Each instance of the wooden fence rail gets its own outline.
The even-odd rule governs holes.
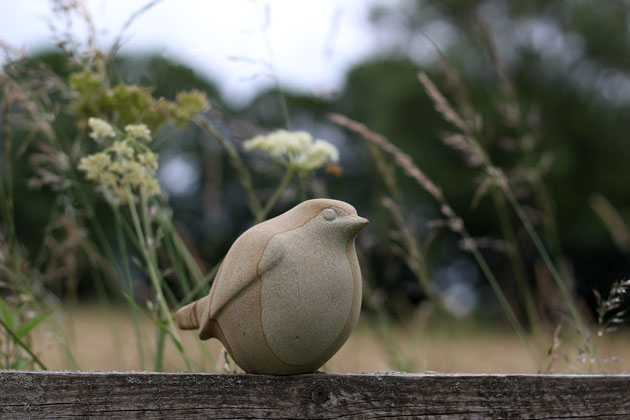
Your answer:
[[[62,372],[0,371],[0,419],[159,418],[173,419],[218,418],[226,419],[255,418],[289,419],[296,418],[330,419],[343,418],[360,419],[387,418],[455,419],[630,419],[630,375],[507,375],[379,374],[315,374],[291,376],[235,375],[174,373],[98,372]]]

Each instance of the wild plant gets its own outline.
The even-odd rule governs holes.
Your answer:
[[[494,164],[489,154],[482,146],[482,118],[475,114],[466,94],[455,95],[460,100],[459,109],[454,108],[425,73],[420,73],[419,78],[436,109],[458,132],[444,138],[445,143],[463,153],[470,165],[482,170],[483,178],[477,191],[477,197],[493,189],[493,196],[506,241],[510,244],[513,250],[517,248],[514,231],[509,220],[510,216],[504,206],[504,199],[508,203],[537,251],[560,294],[573,323],[585,340],[585,345],[599,365],[600,363],[596,350],[588,339],[589,335],[588,327],[577,307],[574,295],[567,285],[571,282],[559,249],[559,242],[555,225],[555,217],[549,194],[542,180],[542,174],[550,166],[549,154],[543,154],[537,165],[532,168],[521,166],[512,171],[511,176],[507,176],[505,171]],[[527,120],[518,104],[516,92],[498,55],[491,36],[484,26],[480,24],[504,98],[497,106],[508,122],[517,125]],[[523,299],[530,323],[536,329],[539,322],[530,288],[526,283],[522,257],[512,251],[511,258],[518,286]],[[515,187],[524,183],[538,201],[543,217],[542,226],[547,238],[547,244],[545,244],[515,192]],[[466,92],[465,87],[447,60],[443,59],[442,64],[448,71],[449,79],[459,92]],[[533,134],[525,132],[518,140],[520,149],[527,151],[532,148]]]
[[[302,180],[314,170],[338,159],[338,150],[325,140],[314,140],[307,132],[282,130],[255,137],[242,145],[246,151],[259,150],[287,170],[275,190],[264,202],[258,196],[251,173],[234,145],[215,127],[207,110],[210,106],[205,94],[198,91],[179,92],[173,100],[153,97],[150,90],[125,83],[118,78],[114,58],[124,39],[124,33],[131,23],[160,1],[150,2],[133,14],[108,50],[103,52],[97,45],[95,23],[82,2],[56,2],[53,11],[62,16],[69,26],[78,16],[88,29],[86,40],[72,39],[65,30],[53,27],[60,48],[65,52],[72,70],[67,78],[58,76],[41,64],[36,72],[30,68],[26,57],[13,57],[7,60],[0,75],[3,89],[2,110],[6,166],[0,187],[1,232],[7,232],[8,252],[2,255],[2,280],[10,292],[2,319],[6,340],[7,362],[12,357],[11,367],[19,365],[16,350],[25,351],[40,368],[45,368],[30,347],[27,335],[44,317],[15,317],[27,311],[14,303],[14,297],[25,295],[35,302],[33,290],[55,290],[76,299],[79,282],[90,277],[104,306],[111,306],[111,294],[124,297],[129,304],[134,327],[137,353],[141,369],[148,368],[140,319],[145,316],[155,324],[157,339],[152,369],[160,371],[163,367],[165,339],[172,340],[188,370],[195,364],[185,352],[171,314],[172,310],[206,293],[221,261],[204,274],[187,244],[173,224],[172,213],[157,179],[159,150],[173,137],[162,133],[162,127],[181,127],[192,121],[223,147],[248,196],[249,205],[255,222],[264,221],[295,177],[301,200],[307,196]],[[32,175],[28,182],[30,188],[53,191],[55,196],[38,255],[27,255],[15,231],[14,187],[19,180],[14,177],[14,162],[25,152],[30,156],[29,162]],[[134,288],[137,268],[149,279],[151,294],[147,302],[138,301]],[[27,140],[15,145],[12,133],[17,130],[28,130]],[[112,219],[113,233],[102,222],[103,214]],[[42,275],[36,276],[26,272],[32,268]]]
[[[339,114],[332,114],[330,120],[359,134],[366,140],[378,146],[392,155],[396,163],[404,172],[408,176],[415,180],[418,185],[432,196],[440,207],[440,211],[444,219],[439,220],[437,224],[445,226],[462,237],[467,247],[479,265],[484,275],[490,284],[511,324],[528,350],[530,355],[538,366],[540,363],[528,336],[513,311],[498,282],[483,255],[466,229],[463,221],[453,210],[442,193],[441,189],[414,164],[412,159],[384,137],[371,131],[364,125]]]
[[[56,280],[64,279],[69,296],[75,294],[80,280],[88,271],[102,297],[112,288],[134,301],[130,263],[136,262],[151,281],[155,303],[152,318],[156,323],[159,337],[169,336],[180,351],[186,365],[190,368],[190,360],[184,353],[169,310],[178,303],[164,278],[171,264],[185,290],[191,278],[196,285],[208,283],[173,225],[156,177],[158,161],[155,138],[160,128],[168,123],[183,125],[208,106],[205,95],[197,91],[179,93],[173,101],[153,98],[148,90],[115,81],[109,71],[117,42],[107,54],[95,48],[93,24],[81,2],[59,5],[58,12],[80,14],[92,29],[83,48],[70,49],[74,71],[64,80],[41,65],[33,70],[25,57],[11,57],[2,68],[2,100],[6,174],[0,184],[0,197],[3,219],[2,227],[8,234],[8,254],[3,261],[2,279],[10,289],[9,301],[20,295],[31,296],[47,292]],[[29,256],[19,242],[15,230],[14,189],[13,165],[28,150],[32,175],[28,182],[30,187],[52,190],[55,195],[39,256]],[[16,343],[28,329],[14,330],[20,324],[5,310],[4,323],[5,331]],[[114,219],[114,244],[97,214],[104,202]],[[133,303],[132,311],[136,332],[136,339],[141,368],[145,367],[138,316],[142,309]],[[30,135],[20,145],[12,142],[15,130],[26,130]],[[79,128],[76,133],[64,131],[62,122],[69,119]],[[161,352],[158,348],[154,369],[161,370]],[[170,251],[170,261],[157,255],[166,248]],[[39,276],[27,275],[26,270],[43,273]],[[77,45],[65,40],[62,47]],[[33,352],[24,345],[23,349],[33,356]]]

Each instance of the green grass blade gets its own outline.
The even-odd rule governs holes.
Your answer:
[[[18,328],[15,332],[18,337],[22,339],[28,335],[31,331],[52,314],[52,311],[47,313],[41,313],[34,317],[30,319],[25,323]]]
[[[47,368],[24,341],[23,342],[16,333],[4,320],[0,319],[0,324],[4,327],[8,334],[18,346],[22,347],[26,351],[36,364],[40,366],[42,370],[48,370]]]
[[[2,298],[0,298],[0,309],[2,313],[2,319],[12,328],[14,327],[15,323],[15,321],[8,307]]]

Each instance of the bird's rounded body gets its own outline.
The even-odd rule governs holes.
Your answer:
[[[238,364],[248,373],[293,374],[311,372],[323,365],[341,346],[348,338],[358,319],[361,303],[361,277],[353,239],[367,221],[357,216],[353,207],[341,201],[325,199],[317,199],[304,202],[283,214],[253,227],[241,235],[231,247],[221,266],[208,296],[179,310],[176,318],[181,329],[200,328],[200,339],[218,338]]]

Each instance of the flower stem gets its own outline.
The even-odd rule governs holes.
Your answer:
[[[256,215],[256,222],[259,223],[265,220],[265,219],[269,213],[273,208],[277,202],[283,192],[289,184],[295,172],[291,166],[288,166],[286,171],[281,181],[261,212]]]
[[[190,371],[190,362],[185,356],[179,335],[175,326],[162,290],[160,276],[149,248],[150,244],[148,244],[143,231],[135,203],[132,201],[129,205],[129,207],[133,222],[147,268],[148,273],[155,292],[159,307],[166,321],[170,333],[174,341],[176,346],[181,352],[187,367]]]
[[[304,185],[304,181],[302,176],[299,172],[298,175],[298,180],[297,184],[298,188],[298,197],[300,201],[304,201],[307,199],[306,192]]]

